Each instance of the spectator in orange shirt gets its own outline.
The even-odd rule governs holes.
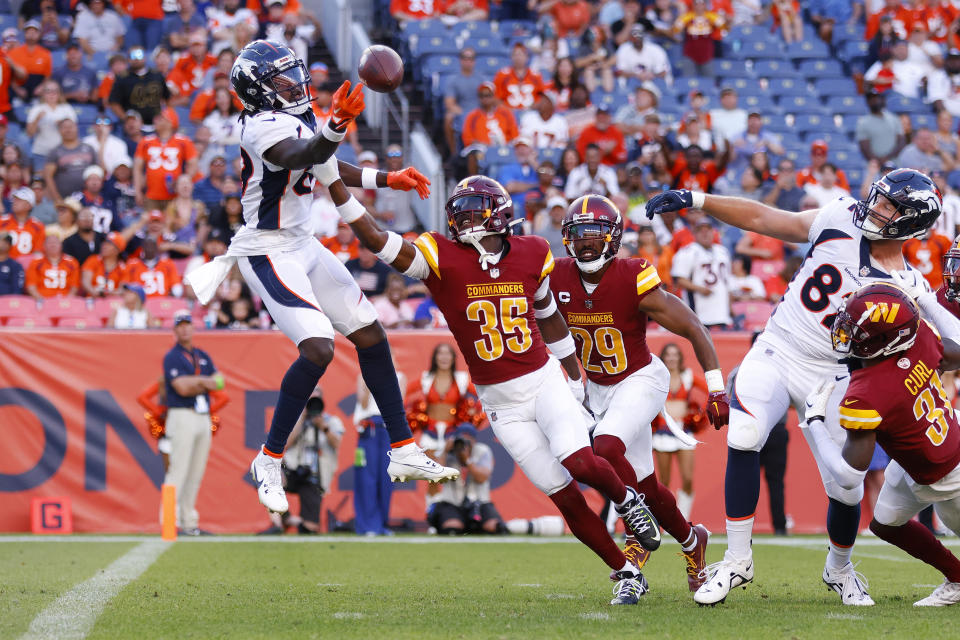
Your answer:
[[[744,234],[736,244],[735,253],[747,256],[761,260],[773,260],[780,261],[784,259],[786,243],[779,239],[749,231]],[[793,249],[796,245],[788,245]]]
[[[540,75],[529,68],[529,53],[525,45],[519,42],[514,45],[511,54],[511,66],[500,69],[494,78],[495,93],[504,105],[513,109],[523,110],[531,108],[544,90],[544,84]]]
[[[173,261],[160,255],[157,243],[154,239],[148,237],[141,242],[141,258],[131,258],[127,264],[124,281],[141,285],[148,297],[174,296],[181,297],[183,290],[180,276]]]
[[[36,197],[32,189],[25,186],[19,188],[11,194],[11,213],[0,217],[0,231],[10,235],[12,244],[10,256],[14,258],[40,252],[45,235],[45,225],[31,216],[31,211],[36,203]]]
[[[803,34],[803,26],[800,6],[798,0],[774,0],[770,6],[771,12],[774,22],[774,28],[780,25],[784,41],[790,43],[801,41]]]
[[[904,19],[907,15],[903,6],[902,0],[885,0],[884,6],[872,14],[867,18],[866,25],[865,40],[871,40],[878,30],[881,19],[889,16],[892,22],[897,36],[902,39],[906,39],[909,32],[908,26],[913,26],[905,24]]]
[[[96,92],[96,97],[101,106],[101,109],[106,110],[109,108],[108,100],[116,78],[126,74],[128,69],[128,62],[127,57],[123,54],[115,54],[109,57],[109,70],[103,77]]]
[[[716,161],[704,160],[704,152],[698,145],[691,145],[684,150],[683,156],[678,158],[675,163],[672,171],[675,189],[687,189],[704,192],[709,192],[712,188],[714,183],[725,170],[730,156],[730,145],[726,144],[723,152],[718,157]]]
[[[438,8],[437,6],[438,0],[391,0],[389,5],[390,15],[395,19],[402,24],[406,21],[411,20],[421,20],[433,17],[437,14]]]
[[[206,30],[199,29],[190,33],[189,38],[188,54],[179,58],[166,78],[171,92],[169,103],[175,106],[179,106],[188,104],[192,95],[200,87],[207,70],[217,65],[217,58],[208,51]]]
[[[795,255],[786,259],[783,267],[777,275],[768,278],[764,281],[764,285],[767,295],[768,302],[778,302],[784,295],[788,286],[803,262],[803,256]]]
[[[62,244],[59,238],[51,235],[45,238],[43,246],[43,256],[32,261],[26,271],[25,281],[27,294],[39,300],[56,296],[69,296],[74,295],[78,292],[80,283],[80,266],[76,259],[63,253]]]
[[[938,233],[931,227],[924,237],[908,239],[903,245],[902,250],[905,260],[912,266],[919,270],[927,280],[934,291],[938,290],[943,283],[942,266],[943,257],[953,244],[949,238]]]
[[[591,5],[584,0],[544,0],[536,8],[539,14],[549,13],[554,19],[558,37],[580,36],[590,23],[591,19]]]
[[[163,209],[169,201],[174,198],[174,181],[182,173],[192,176],[197,173],[197,151],[191,140],[177,132],[179,124],[177,114],[169,107],[154,116],[155,134],[144,137],[137,146],[134,162],[134,184],[137,204],[142,205],[149,209]]]
[[[476,20],[488,20],[489,9],[487,0],[440,0],[440,4],[439,13],[448,18],[454,18],[461,21]]]
[[[463,143],[465,147],[475,144],[486,145],[503,145],[512,141],[518,134],[518,128],[516,120],[511,110],[503,105],[499,105],[495,96],[495,85],[490,82],[484,82],[478,87],[477,92],[480,106],[468,114],[464,121],[462,136]]]
[[[810,153],[811,165],[797,172],[796,178],[797,186],[802,188],[807,184],[818,184],[821,177],[821,169],[827,162],[829,152],[829,148],[826,142],[818,139],[811,144],[811,149]],[[843,189],[850,191],[849,183],[845,173],[842,169],[836,169],[836,185]]]
[[[349,225],[341,220],[338,224],[336,235],[321,239],[321,243],[343,263],[358,257],[359,242]]]
[[[597,106],[595,123],[586,127],[577,140],[577,149],[581,156],[586,156],[586,149],[589,144],[596,144],[602,153],[601,162],[607,165],[617,165],[626,162],[627,155],[623,133],[613,123],[610,105],[602,103]]]
[[[114,231],[106,235],[105,241],[101,243],[99,256],[95,254],[86,259],[81,268],[81,283],[83,295],[93,297],[100,297],[113,294],[119,290],[125,278],[126,266],[120,258],[120,253],[126,248],[126,242],[119,232]]]
[[[14,62],[23,68],[28,74],[26,79],[18,84],[22,85],[22,94],[16,86],[14,90],[26,99],[32,98],[38,85],[52,74],[52,56],[46,48],[39,44],[40,36],[40,23],[36,20],[29,20],[24,26],[24,44],[9,50],[7,56]]]
[[[7,47],[5,46],[0,49],[0,114],[12,116],[11,94],[12,90],[11,85],[11,79],[21,82],[25,81],[27,77],[27,71],[20,65],[9,57]],[[13,42],[16,43],[16,30],[11,28],[3,30],[3,40],[6,45],[8,37],[12,35]]]
[[[215,73],[213,87],[197,93],[190,108],[189,117],[193,123],[199,125],[207,115],[213,111],[216,105],[215,100],[216,91],[219,89],[230,90],[230,83],[228,73],[219,70]],[[234,105],[239,112],[243,110],[242,104],[231,90],[231,95]]]

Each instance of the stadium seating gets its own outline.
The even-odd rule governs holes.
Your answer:
[[[7,325],[12,318],[27,318],[37,316],[37,306],[36,302],[32,297],[23,295],[8,295],[6,296],[0,296],[0,325]]]
[[[749,331],[758,331],[764,328],[775,305],[767,302],[759,301],[742,301],[732,303],[731,308],[734,316],[743,316],[743,329]]]
[[[169,297],[148,297],[144,306],[152,316],[161,320],[171,320],[177,311],[188,308],[187,302],[181,299]]]

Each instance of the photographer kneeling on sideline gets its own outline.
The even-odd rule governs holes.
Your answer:
[[[460,480],[443,484],[438,500],[429,507],[428,522],[438,533],[452,535],[464,533],[508,533],[505,525],[490,498],[490,479],[494,466],[494,456],[490,447],[477,441],[477,429],[465,422],[446,438],[444,453],[441,458],[443,464],[461,470]]]

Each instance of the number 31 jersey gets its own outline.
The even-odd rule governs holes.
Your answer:
[[[843,197],[822,206],[811,227],[809,233],[810,248],[800,268],[790,283],[786,292],[768,322],[764,333],[770,332],[810,357],[837,362],[838,356],[832,349],[830,327],[843,298],[863,286],[878,281],[890,281],[890,275],[874,266],[870,257],[870,243],[853,221],[856,199]],[[916,269],[905,266],[917,275]]]
[[[270,163],[263,158],[263,154],[282,140],[311,138],[316,134],[317,122],[311,110],[299,116],[278,111],[269,111],[245,116],[242,121],[241,144],[240,152],[242,161],[241,180],[243,213],[245,226],[250,229],[261,230],[291,230],[299,234],[313,235],[313,230],[310,215],[314,179],[309,169],[289,170]]]
[[[872,366],[853,370],[847,391],[839,408],[840,425],[848,430],[875,430],[878,444],[919,484],[930,485],[940,480],[960,464],[960,429],[955,411],[948,400],[937,371],[942,359],[943,347],[939,337],[926,321],[921,321],[916,341],[909,349]]]
[[[549,281],[559,308],[579,349],[579,357],[590,381],[603,386],[613,385],[651,363],[651,355],[646,340],[647,316],[638,309],[639,302],[649,293],[660,286],[661,282],[655,267],[643,259],[614,259],[591,294],[587,294],[574,258],[559,258]]]
[[[414,241],[431,269],[424,280],[438,307],[443,314],[464,358],[473,382],[478,385],[490,385],[512,380],[542,368],[548,361],[546,347],[535,320],[533,306],[535,295],[543,280],[553,270],[554,260],[546,240],[537,236],[511,236],[508,240],[509,248],[496,265],[492,265],[486,270],[481,268],[477,251],[473,248],[448,239],[436,232],[427,232]]]

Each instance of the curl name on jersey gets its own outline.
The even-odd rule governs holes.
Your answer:
[[[289,229],[300,227],[312,231],[310,216],[314,178],[309,169],[290,170],[273,164],[264,159],[264,154],[277,143],[290,138],[299,139],[314,137],[318,124],[311,110],[297,116],[279,111],[272,111],[243,116],[240,153],[242,161],[241,180],[243,213],[245,226],[253,229],[266,230]]]

